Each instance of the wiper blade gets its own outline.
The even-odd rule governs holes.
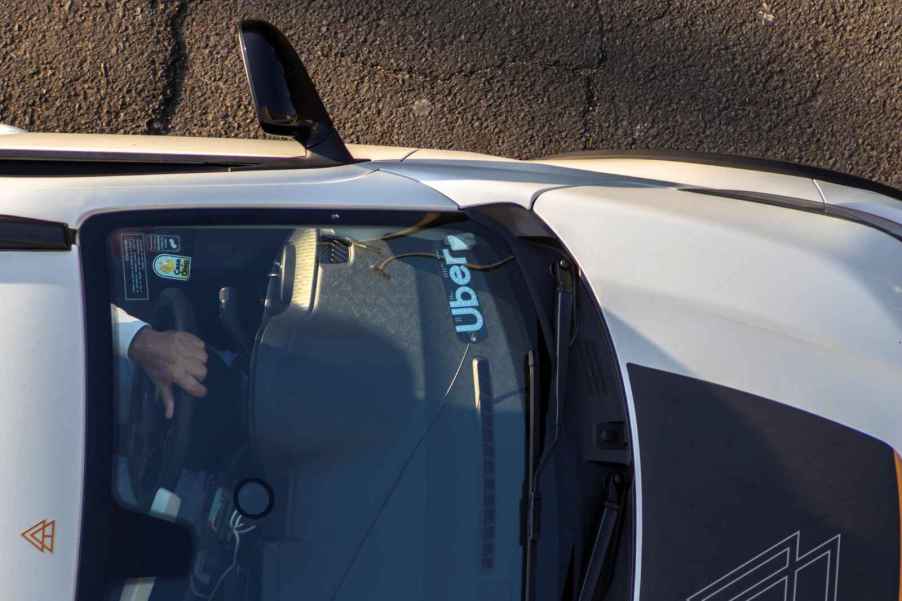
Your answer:
[[[613,562],[615,551],[613,545],[623,513],[623,504],[624,478],[619,474],[613,474],[608,478],[606,490],[606,498],[589,561],[577,601],[591,601],[601,596],[599,586],[603,584],[605,590],[610,583],[610,574],[604,570]]]
[[[540,451],[541,442],[538,435],[544,434],[536,384],[536,373],[535,356],[531,353],[528,358],[530,428],[529,435],[528,487],[527,506],[523,516],[525,520],[525,569],[524,600],[533,601],[534,591],[533,575],[535,546],[539,535],[541,504],[539,488],[541,474],[549,463],[558,443],[561,426],[562,409],[566,388],[566,376],[568,366],[574,304],[575,278],[571,264],[562,258],[554,267],[556,285],[554,347],[553,403],[550,428],[553,428],[550,443]]]
[[[541,414],[538,403],[538,399],[535,352],[531,349],[527,355],[528,432],[527,441],[527,473],[525,493],[521,502],[521,545],[525,548],[524,569],[524,599],[528,601],[532,598],[532,572],[534,560],[533,544],[538,535],[538,504],[535,492],[536,488],[536,467],[539,460],[540,437],[541,431]]]

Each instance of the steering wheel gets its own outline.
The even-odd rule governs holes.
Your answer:
[[[135,366],[129,401],[130,415],[127,443],[128,474],[135,497],[142,508],[149,509],[159,487],[174,491],[187,455],[192,420],[195,408],[194,399],[177,385],[171,386],[175,402],[174,416],[170,419],[165,419],[162,398],[157,386],[140,367]],[[183,291],[173,288],[166,288],[160,295],[154,308],[150,325],[157,331],[172,330],[184,331],[198,335],[197,324],[193,307]]]

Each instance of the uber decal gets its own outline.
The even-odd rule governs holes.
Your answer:
[[[191,263],[191,257],[187,256],[166,254],[162,254],[155,257],[153,263],[153,271],[157,276],[162,278],[183,281],[188,281],[190,277]]]
[[[442,261],[442,274],[448,296],[449,307],[455,329],[461,339],[470,343],[477,342],[485,338],[485,325],[477,294],[472,284],[474,273],[466,265],[471,262],[472,249],[475,243],[472,234],[447,235],[440,249],[440,257]]]

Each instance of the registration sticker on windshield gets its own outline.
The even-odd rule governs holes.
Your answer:
[[[162,254],[155,257],[153,264],[153,272],[160,278],[183,281],[188,281],[190,277],[192,257],[187,256],[166,254]]]

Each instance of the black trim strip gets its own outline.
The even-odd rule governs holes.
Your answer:
[[[685,162],[766,172],[815,179],[827,182],[866,190],[887,196],[896,200],[902,201],[902,190],[861,177],[822,168],[781,161],[751,157],[744,157],[724,154],[686,151],[674,151],[629,150],[625,151],[582,151],[552,155],[535,160],[639,159]]]
[[[369,159],[351,159],[347,161],[339,163],[320,156],[311,154],[309,157],[296,159],[292,158],[284,159],[266,159],[253,164],[240,165],[230,168],[230,171],[264,170],[291,169],[307,169],[333,167],[369,162]]]
[[[902,225],[890,220],[871,213],[848,207],[833,205],[792,197],[749,191],[683,187],[678,189],[685,192],[729,198],[819,214],[856,223],[878,230],[891,236],[902,242]]]
[[[273,170],[306,169],[333,167],[339,164],[317,156],[280,157],[138,153],[98,151],[72,151],[4,149],[0,148],[0,177],[76,177],[180,173],[220,172],[246,170]],[[368,162],[366,158],[342,164]]]
[[[0,159],[0,177],[95,177],[189,173],[225,172],[235,168],[229,166],[212,164],[167,164],[157,163],[60,160],[8,160]]]
[[[0,148],[0,160],[74,161],[93,162],[116,162],[158,164],[201,165],[205,164],[228,165],[245,165],[288,160],[302,162],[306,160],[304,155],[296,157],[279,157],[232,155],[164,153],[112,151],[69,150]]]
[[[780,195],[740,190],[732,190],[691,187],[681,187],[677,189],[682,191],[753,202],[817,213],[824,213],[824,206],[822,202]]]
[[[0,251],[69,251],[75,239],[75,231],[70,229],[65,223],[47,221],[10,216],[0,215]]]
[[[856,209],[828,204],[825,208],[825,215],[851,221],[877,229],[894,237],[898,240],[902,241],[902,225],[888,219],[866,212]]]

